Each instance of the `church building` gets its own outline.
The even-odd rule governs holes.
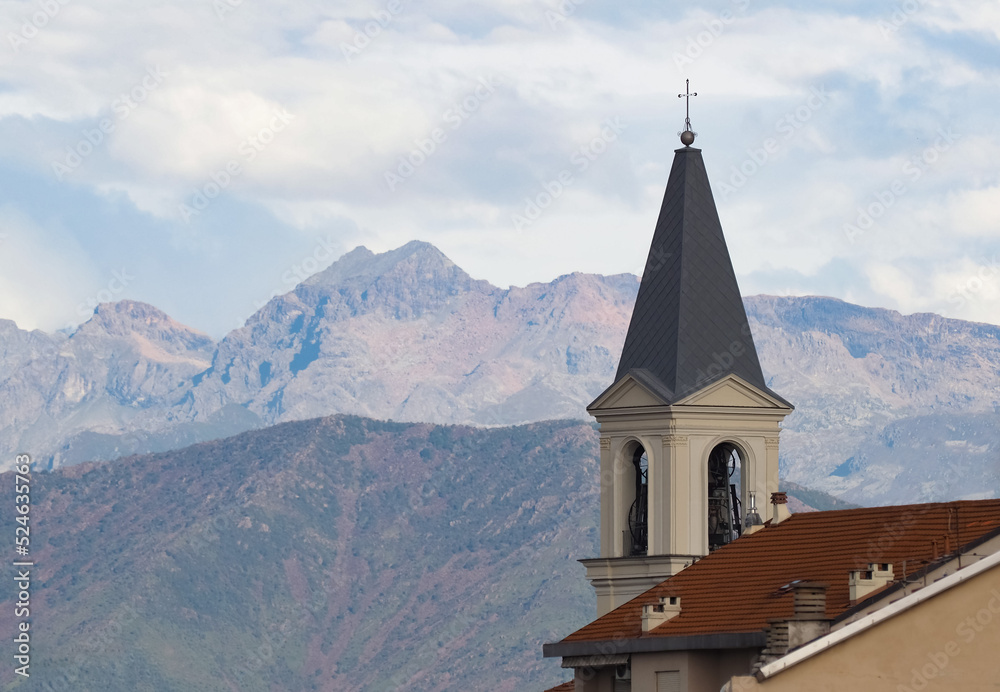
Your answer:
[[[587,408],[600,427],[600,556],[581,561],[596,592],[596,620],[560,641],[544,645],[544,656],[558,657],[574,679],[548,692],[734,692],[754,690],[890,690],[894,692],[1000,689],[1000,499],[790,514],[778,475],[780,424],[794,406],[766,386],[701,153],[688,119],[674,158],[615,381]]]

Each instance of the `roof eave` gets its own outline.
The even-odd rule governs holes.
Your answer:
[[[565,641],[543,644],[543,656],[548,657],[580,656],[612,653],[645,653],[692,650],[711,650],[756,649],[763,648],[766,643],[766,633],[762,630],[751,632],[718,633],[695,635],[665,636],[652,636],[622,639],[595,641]]]

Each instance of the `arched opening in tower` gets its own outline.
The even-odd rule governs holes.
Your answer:
[[[634,500],[629,511],[626,539],[627,544],[625,554],[631,556],[647,555],[648,547],[648,456],[642,446],[637,446],[632,456],[635,484]]]
[[[716,446],[709,455],[708,468],[708,539],[709,551],[714,550],[738,538],[742,532],[741,519],[741,469],[743,460],[739,450],[733,443],[723,443]]]

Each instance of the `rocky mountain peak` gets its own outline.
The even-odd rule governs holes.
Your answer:
[[[73,338],[114,337],[133,340],[137,338],[165,344],[173,344],[183,350],[210,350],[214,348],[214,341],[206,334],[181,324],[154,306],[134,300],[122,300],[116,302],[99,304],[95,310],[93,316],[78,329]]]
[[[379,278],[415,272],[427,278],[432,275],[448,274],[454,277],[460,276],[472,280],[436,247],[423,241],[412,241],[396,249],[375,255],[364,246],[360,246],[344,255],[326,269],[307,279],[302,285],[312,287],[335,287],[347,284],[368,284]]]
[[[455,296],[468,293],[489,293],[497,290],[487,282],[475,280],[435,247],[425,242],[413,241],[397,249],[375,255],[365,247],[359,247],[347,253],[327,268],[298,285],[292,292],[276,298],[266,307],[254,316],[248,324],[271,320],[276,316],[301,313],[337,318],[377,312],[396,319],[417,316],[436,309]]]

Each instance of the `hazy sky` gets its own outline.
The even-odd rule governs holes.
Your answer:
[[[4,38],[0,51],[0,314],[26,328],[56,329],[83,321],[96,300],[131,298],[151,302],[179,320],[218,337],[237,325],[272,295],[292,289],[296,277],[361,244],[380,252],[419,238],[433,243],[474,276],[502,286],[548,281],[565,272],[636,273],[643,265],[684,114],[684,79],[692,81],[691,114],[744,294],[824,294],[868,305],[1000,323],[1000,5],[990,1],[786,3],[744,0],[698,3],[496,0],[488,4],[429,1],[279,3],[262,0],[21,0],[0,2]]]

